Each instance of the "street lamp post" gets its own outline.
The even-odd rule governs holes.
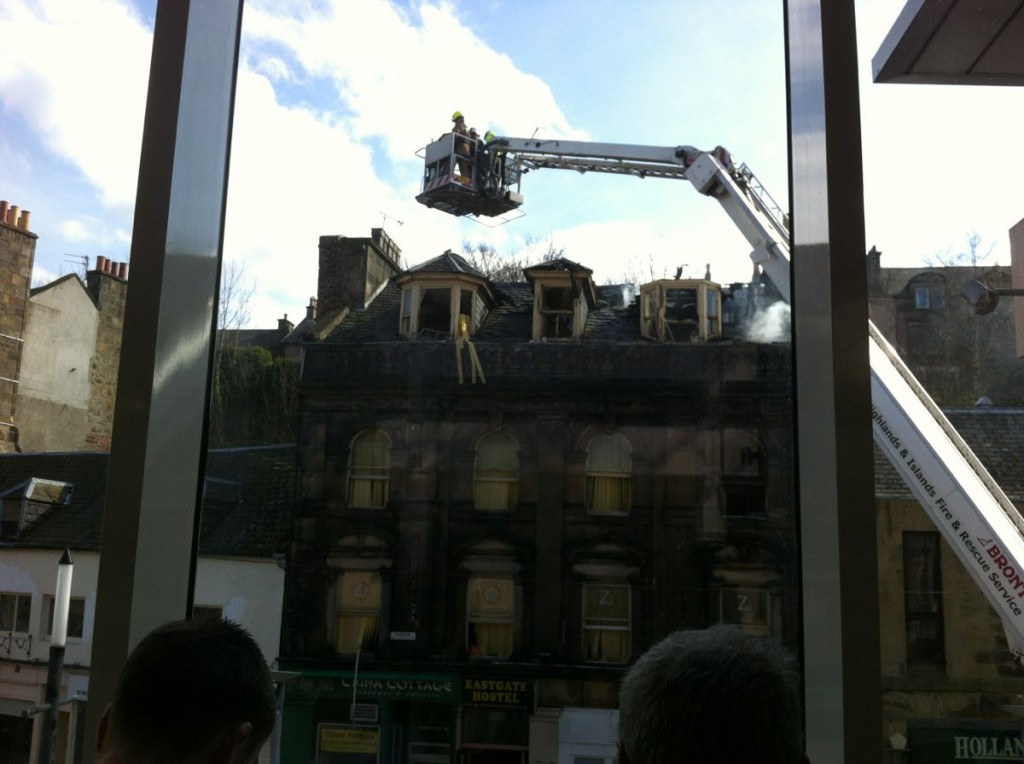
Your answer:
[[[992,312],[997,305],[1000,296],[1024,296],[1024,289],[1006,288],[991,288],[977,280],[971,280],[964,285],[960,294],[969,304],[976,315],[985,315]]]
[[[65,549],[58,565],[58,574],[55,594],[48,667],[43,706],[44,712],[37,764],[52,764],[58,716],[58,697],[62,674],[67,632],[73,564],[69,549]]]

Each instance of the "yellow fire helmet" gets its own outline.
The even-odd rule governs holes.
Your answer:
[[[452,116],[452,120],[453,122],[459,120],[457,119],[463,118],[463,114],[459,111],[455,111]]]

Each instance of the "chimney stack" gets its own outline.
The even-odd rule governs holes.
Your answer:
[[[28,231],[30,222],[31,213],[26,210],[21,210],[17,205],[10,205],[7,200],[0,200],[0,222],[23,230]]]

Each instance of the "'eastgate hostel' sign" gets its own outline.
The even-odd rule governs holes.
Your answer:
[[[530,683],[525,680],[507,678],[481,677],[463,677],[463,703],[481,705],[517,706],[530,707]]]
[[[876,443],[902,477],[1003,620],[1012,651],[1019,660],[1024,656],[1024,540],[1000,502],[1012,507],[973,455],[966,451],[946,431],[922,398],[884,357],[879,361],[878,354],[886,352],[874,340],[871,344],[873,424]]]

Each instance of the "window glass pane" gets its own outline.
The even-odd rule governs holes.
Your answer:
[[[71,597],[69,605],[67,632],[66,637],[82,639],[83,634],[85,610],[85,599],[78,597]],[[52,636],[55,598],[49,595],[44,597],[44,605],[46,616],[46,623],[45,636]]]
[[[493,433],[486,436],[477,447],[474,483],[474,505],[477,509],[488,510],[506,510],[515,507],[518,495],[518,457],[517,446],[513,439],[502,433]]]
[[[173,443],[188,463],[205,446],[193,617],[220,615],[250,628],[274,667],[300,675],[287,688],[282,716],[282,764],[316,761],[321,739],[323,760],[451,759],[471,747],[476,761],[567,761],[553,733],[572,710],[614,711],[622,670],[674,628],[702,628],[719,620],[717,593],[729,585],[767,588],[770,637],[797,647],[799,618],[790,353],[785,321],[772,342],[747,339],[775,299],[751,268],[750,245],[717,201],[679,178],[656,178],[643,169],[529,167],[506,146],[481,149],[458,194],[429,209],[414,198],[427,166],[416,150],[452,128],[451,108],[467,109],[467,125],[546,145],[580,138],[601,145],[607,166],[629,161],[607,146],[677,147],[692,141],[714,161],[720,139],[753,166],[778,199],[788,198],[782,5],[745,0],[712,45],[680,45],[679,30],[722,30],[721,6],[710,2],[608,4],[599,14],[583,2],[510,21],[467,0],[404,14],[389,0],[361,5],[332,0],[321,4],[246,4],[234,127],[208,443]],[[6,344],[1,386],[0,441],[7,443],[13,415],[24,455],[61,454],[60,468],[10,476],[0,492],[33,477],[76,483],[69,505],[42,511],[49,545],[76,548],[76,591],[86,591],[82,643],[68,646],[68,664],[89,665],[95,589],[77,589],[99,570],[102,497],[128,490],[128,480],[106,482],[120,366],[141,377],[147,359],[120,354],[130,288],[150,284],[149,258],[127,264],[139,122],[115,111],[98,143],[84,140],[76,76],[99,82],[89,56],[70,53],[46,69],[47,56],[14,56],[13,82],[37,82],[49,105],[44,115],[18,88],[3,88],[0,133],[39,161],[17,165],[33,182],[4,191],[31,199],[38,188],[103,189],[73,208],[51,193],[26,234],[5,222],[0,231],[26,269],[23,298],[0,317],[0,334],[25,341],[21,359]],[[101,13],[88,44],[125,53],[117,80],[104,88],[140,116],[156,3],[142,0],[115,23]],[[468,712],[458,681],[470,671],[486,680],[520,663],[538,707]],[[723,462],[723,430],[753,430],[765,456],[752,486]],[[458,314],[472,316],[472,338],[487,383],[459,382],[453,328]],[[160,409],[161,422],[130,414],[121,424],[165,438],[185,421],[197,393]],[[196,321],[162,373],[201,353],[202,309],[169,290],[169,303]],[[40,632],[50,616],[6,598],[0,616],[14,628]],[[721,292],[708,298],[708,326],[692,313],[699,293],[671,278],[701,280],[708,263]],[[512,205],[513,220],[444,210],[469,198],[480,208]],[[380,709],[374,737],[349,723],[352,704]],[[509,269],[475,276],[479,240]],[[494,95],[497,72],[502,96],[440,107],[454,92]],[[482,186],[487,165],[503,168],[508,189]],[[733,318],[726,336],[708,342],[715,312]],[[190,516],[193,490],[159,500]],[[637,298],[641,286],[658,280],[669,299]],[[500,581],[498,605],[468,584]],[[400,57],[370,51],[381,40],[402,41]],[[21,517],[20,501],[5,501],[4,528]],[[457,76],[435,53],[458,49]],[[35,634],[29,652],[11,659],[46,660]],[[67,36],[54,26],[35,51]],[[57,22],[48,16],[7,39]],[[591,757],[615,761],[606,741]],[[528,284],[523,268],[545,267]]]
[[[13,593],[2,593],[0,597],[0,631],[7,631],[29,633],[31,602],[31,595]]]
[[[947,447],[922,415],[889,427],[898,449],[876,429],[876,510],[878,523],[883,725],[909,740],[906,756],[912,761],[954,756],[985,758],[977,740],[1019,754],[1018,745],[1006,745],[1000,718],[964,713],[964,699],[976,708],[998,706],[997,677],[1020,677],[1022,668],[1014,653],[1020,642],[1019,596],[1011,593],[1003,571],[1021,569],[1018,563],[994,566],[991,556],[1019,546],[1019,532],[993,532],[991,521],[1019,523],[1024,452],[1020,445],[1022,393],[1022,298],[1000,295],[989,313],[976,312],[969,285],[998,289],[1024,286],[1013,259],[1024,254],[1021,223],[1024,207],[1013,190],[1014,180],[995,167],[982,167],[971,181],[987,191],[979,196],[962,187],[949,194],[927,157],[952,140],[985,147],[1013,166],[1021,163],[1021,145],[1005,121],[1019,112],[1018,104],[976,81],[964,87],[908,84],[870,84],[869,67],[862,67],[862,127],[867,264],[870,316],[893,352],[924,389],[905,396],[912,402],[928,399],[937,411],[944,430],[955,430],[978,461],[970,473],[988,473],[998,492],[963,479],[958,457],[942,459]],[[899,14],[858,2],[859,56],[875,55]],[[983,32],[984,17],[972,17],[941,54],[933,46],[929,58],[961,55],[967,35],[981,34],[985,48],[996,44],[996,34]],[[913,186],[915,199],[895,221],[890,208],[896,188]],[[950,120],[929,120],[933,108],[964,116]],[[925,447],[906,436],[915,431],[929,432]],[[1019,722],[1012,721],[1013,735],[1019,739]],[[937,43],[944,31],[933,30]]]
[[[389,482],[390,444],[386,435],[378,430],[360,434],[353,443],[350,459],[349,478],[349,504],[354,507],[380,508],[385,506],[388,500]]]
[[[603,513],[616,513],[628,511],[630,506],[632,479],[631,475],[632,467],[631,455],[628,442],[622,437],[617,435],[602,435],[594,438],[589,445],[587,459],[587,488],[588,506],[591,511]]]
[[[371,571],[347,571],[341,574],[338,581],[337,630],[336,646],[339,653],[350,653],[359,650],[372,650],[378,641],[379,619],[382,591],[382,581],[379,574]]]

